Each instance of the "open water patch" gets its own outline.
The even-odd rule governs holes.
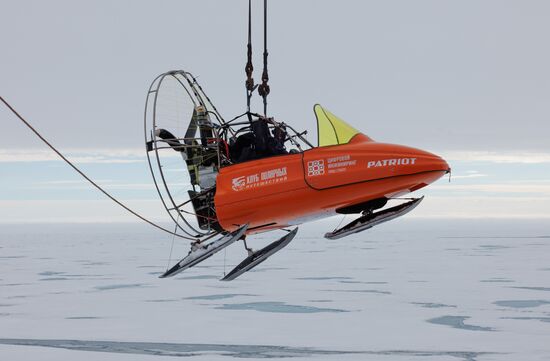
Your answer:
[[[32,297],[31,295],[13,295],[11,296],[7,296],[6,299],[22,299]]]
[[[259,272],[266,272],[283,270],[287,270],[289,268],[281,267],[264,267],[262,268],[255,268],[249,271],[250,272],[258,273]]]
[[[114,284],[110,285],[98,286],[94,287],[96,290],[101,291],[112,290],[123,289],[134,288],[147,287],[147,284],[136,283],[134,284]]]
[[[98,261],[84,260],[80,260],[76,262],[78,262],[82,264],[84,266],[99,266],[110,265],[110,262]]]
[[[380,281],[367,281],[343,280],[338,281],[341,283],[348,284],[362,284],[373,285],[377,285],[388,284],[388,282]]]
[[[185,297],[182,299],[187,300],[216,300],[227,299],[242,296],[255,296],[257,295],[249,294],[240,294],[236,293],[234,294],[220,294],[204,295]]]
[[[309,306],[287,304],[283,302],[252,302],[250,303],[226,304],[216,307],[217,309],[230,310],[250,310],[262,312],[279,313],[333,313],[350,312],[342,309],[324,308]]]
[[[496,301],[492,303],[500,306],[514,308],[531,308],[538,307],[544,305],[550,304],[550,301],[544,300],[504,300],[500,301]]]
[[[423,359],[430,358],[438,360],[444,357],[451,357],[466,361],[476,361],[479,357],[496,353],[490,352],[456,351],[402,350],[358,351],[348,350],[344,351],[312,348],[308,347],[296,347],[265,345],[206,344],[176,343],[130,342],[74,340],[40,339],[0,339],[0,344],[16,346],[26,346],[45,347],[77,351],[100,352],[123,354],[148,355],[157,356],[182,357],[205,356],[212,355],[236,358],[258,359],[281,358],[308,358],[326,356],[331,356],[336,360],[338,356],[349,355],[365,355],[402,357],[408,359],[412,357],[418,357]]]
[[[454,305],[451,305],[439,303],[421,302],[413,302],[410,304],[421,306],[419,307],[428,308],[455,308],[458,306]]]
[[[178,280],[203,280],[212,279],[216,279],[220,278],[219,276],[211,275],[199,275],[195,276],[191,276],[175,278]]]
[[[494,329],[490,327],[485,327],[473,325],[466,324],[463,322],[471,317],[465,316],[458,316],[447,315],[427,320],[427,322],[434,324],[449,326],[453,328],[472,331],[494,331]]]
[[[91,278],[100,277],[102,278],[107,276],[109,275],[103,274],[65,274],[62,276],[66,277],[77,278]]]
[[[368,293],[375,294],[388,295],[393,294],[389,291],[384,291],[372,289],[324,289],[319,291],[329,292],[333,292],[352,293]]]
[[[491,251],[494,250],[499,250],[513,248],[509,246],[499,245],[480,245],[478,249],[479,250]]]
[[[533,320],[550,323],[550,317],[501,317],[501,319],[520,320]]]
[[[510,279],[504,278],[496,277],[494,278],[484,279],[479,281],[479,282],[488,283],[514,283],[515,281]]]
[[[358,290],[340,290],[339,292],[361,293],[367,293],[378,294],[389,295],[392,293],[389,291],[385,291],[370,289],[360,289]]]
[[[540,291],[549,291],[550,293],[550,287],[532,287],[516,286],[512,286],[509,288],[523,289],[527,290]]]
[[[38,275],[43,276],[56,276],[64,274],[65,272],[48,271],[45,271],[38,273]]]
[[[344,277],[338,276],[335,276],[331,277],[305,277],[295,278],[295,280],[305,280],[316,281],[335,280],[339,281],[346,280],[351,280],[354,278],[350,277]]]

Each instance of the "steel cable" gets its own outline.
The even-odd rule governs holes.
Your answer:
[[[110,199],[130,213],[145,222],[157,228],[158,229],[177,237],[195,241],[196,238],[187,237],[171,231],[155,223],[133,210],[117,199],[92,180],[82,171],[77,167],[59,151],[47,140],[27,121],[0,95],[0,99],[9,110],[20,120],[43,142],[63,160],[93,186]]]

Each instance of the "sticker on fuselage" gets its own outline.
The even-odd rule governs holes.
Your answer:
[[[329,174],[345,172],[348,170],[348,167],[352,167],[358,164],[356,160],[352,159],[350,155],[343,155],[327,159],[328,169]]]
[[[368,161],[367,166],[367,168],[385,167],[389,166],[402,165],[413,165],[417,162],[416,161],[417,158],[396,158],[392,159],[386,159],[380,160]]]
[[[263,172],[252,174],[247,176],[243,176],[237,177],[232,179],[232,189],[235,191],[241,191],[247,189],[266,186],[267,185],[277,184],[283,182],[287,181],[287,167],[278,168],[269,170]]]
[[[308,177],[316,176],[320,176],[326,173],[331,174],[345,172],[348,170],[348,167],[352,167],[358,164],[356,160],[352,159],[350,155],[342,155],[338,156],[325,159],[315,160],[308,162]]]
[[[308,176],[315,176],[324,175],[325,171],[324,160],[314,160],[308,162]]]

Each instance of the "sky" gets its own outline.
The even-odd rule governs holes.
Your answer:
[[[269,2],[269,61],[270,79],[269,114],[298,128],[310,130],[310,139],[316,139],[312,105],[320,103],[377,141],[410,145],[442,155],[453,167],[452,183],[442,180],[422,193],[429,196],[411,217],[550,217],[550,121],[550,49],[546,44],[550,29],[548,1],[371,1],[279,0]],[[154,219],[165,219],[148,173],[143,146],[143,110],[147,88],[156,75],[171,69],[184,69],[193,72],[226,119],[243,112],[245,106],[244,77],[247,0],[155,1],[2,1],[0,17],[0,94],[22,113],[39,131],[109,190]],[[88,186],[52,154],[5,108],[0,107],[3,140],[0,144],[0,222],[130,221],[130,217]],[[256,82],[260,81],[262,40],[261,1],[254,1],[253,38]],[[261,110],[258,98],[253,107]]]

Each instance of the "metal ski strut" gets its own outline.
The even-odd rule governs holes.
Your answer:
[[[278,240],[259,250],[251,253],[251,254],[224,277],[220,280],[225,281],[230,281],[235,279],[246,272],[252,269],[283,248],[290,243],[295,236],[297,232],[298,228],[296,228]]]
[[[184,270],[194,266],[210,257],[214,254],[225,248],[241,238],[248,228],[248,224],[245,224],[235,231],[226,235],[205,245],[201,244],[193,244],[191,249],[187,256],[164,273],[158,278],[164,278],[173,276]]]
[[[369,229],[376,225],[392,220],[407,213],[413,209],[422,201],[424,197],[422,197],[375,213],[369,213],[332,232],[326,233],[324,237],[328,239],[336,239],[340,238]]]

